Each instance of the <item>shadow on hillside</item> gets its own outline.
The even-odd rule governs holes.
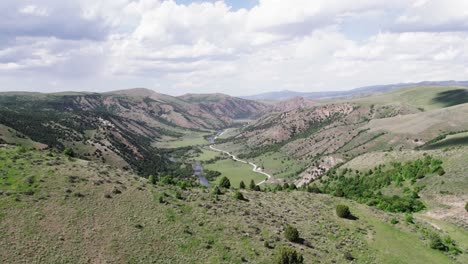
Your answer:
[[[447,139],[430,145],[424,148],[425,149],[434,149],[451,147],[456,146],[464,145],[468,145],[468,136],[464,136],[466,137],[462,137]]]
[[[345,219],[352,220],[356,220],[360,219],[356,216],[352,214],[350,215]]]
[[[456,90],[451,90],[438,93],[436,97],[431,100],[435,103],[439,103],[444,104],[445,108],[446,107],[452,106],[460,104],[468,103],[468,90],[464,89],[454,89]]]

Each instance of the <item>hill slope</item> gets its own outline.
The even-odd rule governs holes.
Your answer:
[[[304,255],[305,263],[347,263],[351,257],[355,263],[462,263],[464,254],[452,258],[428,247],[428,242],[420,239],[422,235],[419,229],[432,230],[430,226],[416,219],[416,224],[404,224],[402,215],[385,213],[339,198],[297,191],[272,193],[242,191],[246,200],[238,200],[232,197],[232,191],[224,190],[225,194],[213,196],[210,191],[196,187],[187,189],[159,183],[155,186],[129,172],[86,161],[68,158],[57,153],[46,151],[28,151],[6,146],[0,146],[0,172],[3,176],[0,180],[0,259],[1,263],[34,262],[55,263],[59,262],[166,263],[271,263],[280,246],[292,248]],[[335,215],[334,208],[337,203],[349,204],[356,220],[341,219]],[[284,228],[288,224],[298,228],[302,243],[293,243],[284,238]],[[391,218],[400,219],[400,224],[393,225],[389,223]]]

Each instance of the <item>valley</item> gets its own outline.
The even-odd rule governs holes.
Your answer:
[[[466,263],[468,259],[467,167],[468,161],[468,104],[464,98],[466,87],[420,86],[357,96],[319,99],[298,98],[268,103],[237,98],[219,94],[187,95],[174,97],[143,89],[135,89],[99,94],[0,94],[0,243],[2,247],[0,260],[8,264],[18,258],[31,262],[194,263],[273,263],[285,248],[302,255],[306,263]],[[290,241],[285,234],[290,225],[298,230],[300,239]],[[337,213],[340,204],[350,207],[349,215],[342,217]],[[61,251],[59,255],[46,244]]]

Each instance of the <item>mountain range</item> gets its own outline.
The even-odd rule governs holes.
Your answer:
[[[312,92],[298,92],[286,90],[280,91],[263,93],[254,95],[245,96],[241,96],[241,98],[253,100],[283,100],[290,99],[296,97],[303,97],[312,99],[329,98],[342,97],[376,93],[385,92],[395,90],[401,88],[415,86],[468,86],[468,81],[422,81],[424,82],[410,83],[401,83],[395,84],[381,85],[367,86],[344,91],[334,91]]]

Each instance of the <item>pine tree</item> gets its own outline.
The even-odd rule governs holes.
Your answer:
[[[252,179],[249,185],[249,188],[252,190],[254,190],[256,185],[253,179]]]
[[[239,185],[240,190],[241,189],[245,189],[245,187],[246,187],[244,182],[242,180]]]

